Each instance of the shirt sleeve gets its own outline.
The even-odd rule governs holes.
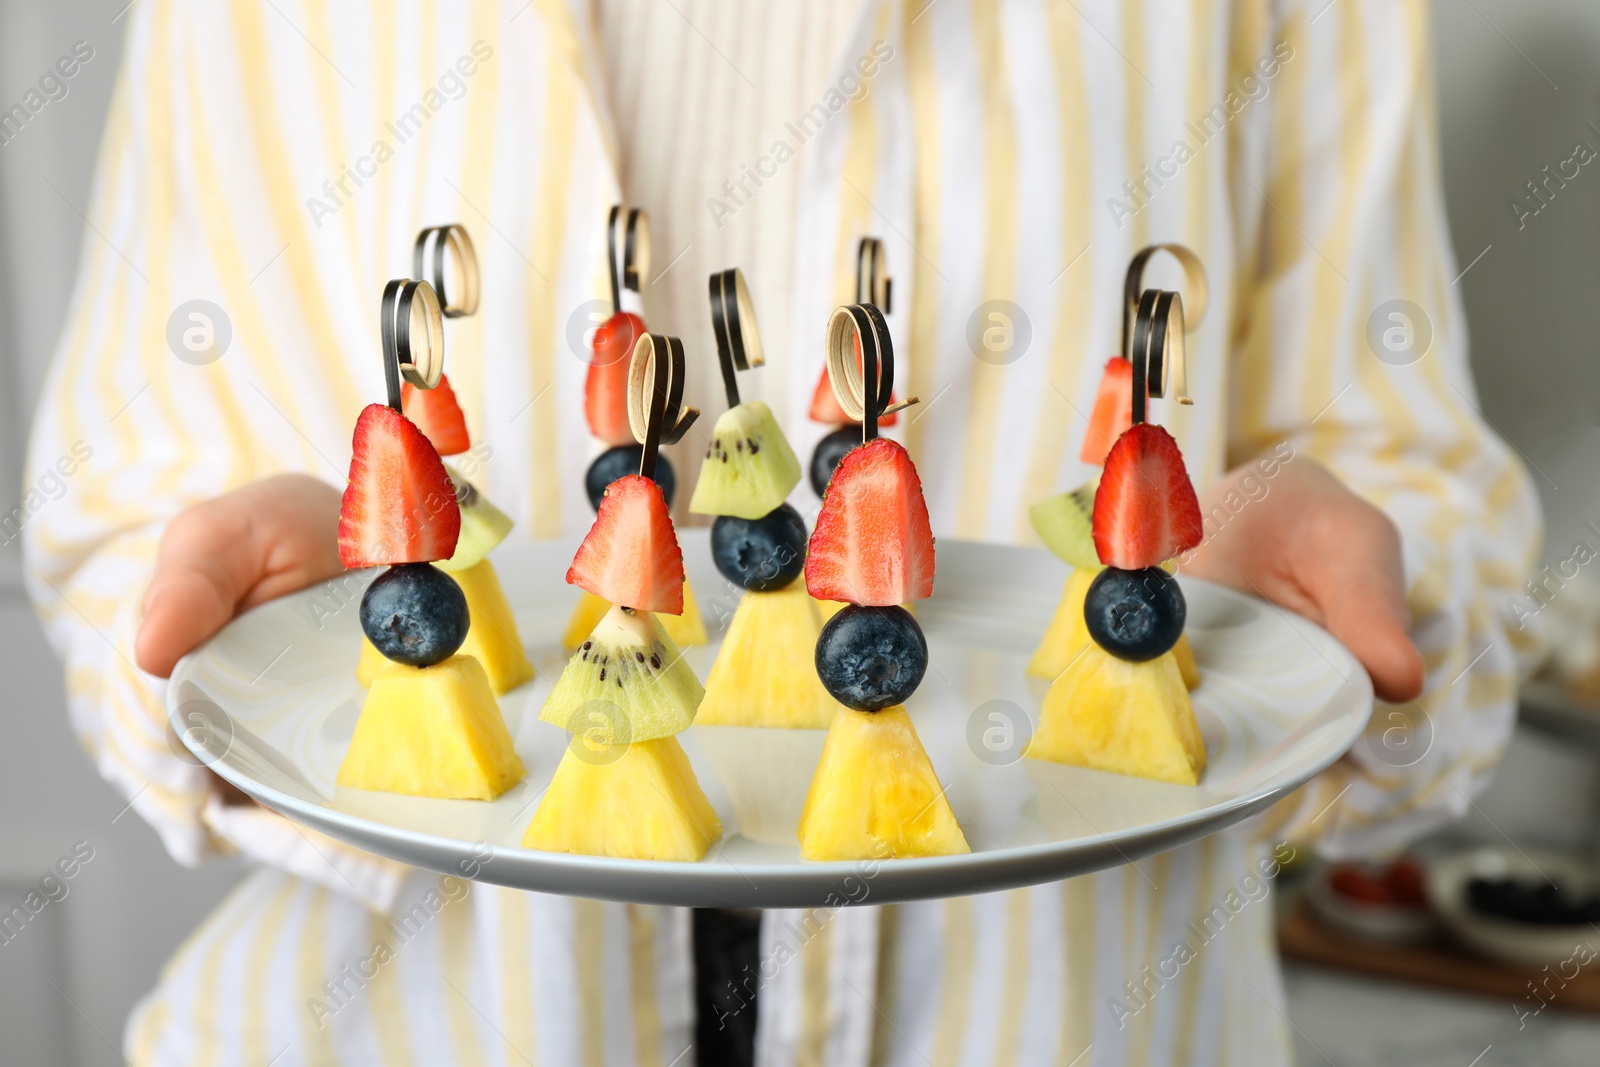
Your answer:
[[[1533,628],[1515,607],[1540,542],[1540,511],[1529,473],[1482,413],[1469,368],[1467,336],[1458,283],[1465,270],[1452,256],[1438,168],[1436,114],[1426,4],[1420,0],[1380,4],[1317,2],[1280,4],[1264,52],[1275,61],[1270,103],[1238,135],[1233,188],[1243,267],[1234,336],[1230,465],[1282,446],[1323,463],[1392,519],[1400,530],[1413,635],[1428,667],[1425,693],[1412,705],[1377,704],[1363,739],[1334,768],[1270,812],[1261,829],[1272,837],[1308,840],[1333,857],[1387,852],[1468,811],[1512,732],[1517,681],[1537,651]]]
[[[216,777],[176,739],[165,708],[166,683],[137,669],[133,651],[142,600],[165,522],[185,507],[270,473],[295,468],[239,419],[229,424],[221,369],[209,363],[201,333],[190,348],[168,339],[172,329],[205,329],[206,323],[178,314],[195,293],[210,292],[205,257],[197,256],[179,146],[191,86],[181,76],[190,63],[181,19],[165,6],[143,5],[129,13],[128,35],[88,208],[81,264],[64,332],[48,373],[30,441],[27,471],[36,480],[14,517],[22,535],[29,593],[65,669],[70,725],[100,772],[155,829],[172,857],[188,866],[238,849],[381,907],[391,902],[403,868],[295,826],[263,808],[249,819],[219,802]],[[334,471],[307,463],[300,468],[333,481]]]

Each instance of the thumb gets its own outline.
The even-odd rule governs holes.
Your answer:
[[[144,599],[144,618],[135,640],[135,658],[142,671],[167,678],[179,659],[208,638],[242,609],[338,574],[342,570],[336,546],[340,491],[306,475],[286,474],[264,479],[180,513],[168,524],[158,551],[156,569]]]
[[[234,614],[236,606],[261,577],[263,560],[249,524],[227,497],[178,514],[169,524],[161,540],[155,572],[144,596],[144,617],[135,640],[135,659],[140,669],[159,677],[168,677],[179,658],[218,631]]]

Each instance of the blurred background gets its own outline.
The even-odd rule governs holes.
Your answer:
[[[1483,412],[1528,461],[1547,512],[1546,561],[1566,559],[1579,539],[1600,548],[1600,255],[1600,166],[1587,164],[1534,214],[1512,210],[1513,197],[1532,205],[1527,184],[1572,156],[1579,141],[1600,152],[1600,7],[1591,0],[1435,0],[1435,20],[1446,193]],[[60,678],[21,588],[18,545],[0,546],[0,675],[7,744],[0,746],[0,910],[9,911],[62,857],[93,855],[66,884],[69,892],[0,949],[0,1029],[7,1064],[119,1064],[123,1021],[167,957],[238,876],[227,863],[188,872],[167,859],[154,834],[94,772],[67,728]],[[1397,871],[1301,871],[1280,898],[1291,1010],[1302,1064],[1594,1064],[1600,1043],[1600,966],[1579,965],[1579,978],[1552,983],[1538,964],[1491,964],[1436,931],[1407,946],[1409,868]],[[120,52],[125,0],[55,4],[0,0],[0,102],[18,98],[57,57],[86,41],[94,56],[21,134],[0,147],[0,468],[0,501],[19,500],[29,420],[73,285],[93,164]],[[1418,847],[1422,862],[1482,846],[1467,874],[1494,875],[1494,865],[1547,852],[1588,857],[1600,846],[1600,585],[1589,567],[1551,602],[1559,651],[1552,669],[1524,693],[1522,724],[1494,785],[1466,820]],[[1490,906],[1539,918],[1541,902],[1513,896]],[[1392,939],[1365,943],[1333,930],[1353,927]]]

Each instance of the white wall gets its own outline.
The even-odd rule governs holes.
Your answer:
[[[1570,157],[1578,140],[1600,152],[1600,6],[1586,0],[1435,0],[1435,42],[1440,61],[1443,171],[1460,268],[1489,246],[1493,247],[1461,280],[1484,412],[1540,472],[1533,474],[1548,515],[1547,544],[1564,555],[1586,521],[1600,517],[1600,320],[1600,159],[1588,165],[1537,214],[1519,226],[1507,203],[1544,169]]]
[[[1492,248],[1462,279],[1484,412],[1544,475],[1535,475],[1550,515],[1551,543],[1565,550],[1600,506],[1600,361],[1593,356],[1600,325],[1600,165],[1591,165],[1520,231],[1505,203],[1546,165],[1568,157],[1578,138],[1600,150],[1600,102],[1600,7],[1591,0],[1438,0],[1436,6],[1446,185],[1459,262],[1463,268],[1487,246]],[[0,708],[6,731],[0,750],[0,903],[8,907],[79,839],[90,842],[96,856],[71,883],[70,894],[9,944],[0,944],[0,1028],[7,1062],[113,1064],[121,1059],[93,1029],[119,1042],[123,1017],[171,949],[237,875],[229,868],[184,873],[164,857],[152,833],[131,814],[115,819],[122,802],[93,773],[65,727],[60,683],[16,585],[15,546],[0,549]],[[26,424],[72,283],[93,159],[119,49],[122,0],[61,4],[0,0],[0,101],[10,106],[73,41],[88,40],[97,51],[64,100],[50,104],[15,142],[0,147],[0,447],[0,501],[18,499]],[[1490,838],[1506,830],[1569,841],[1593,840],[1595,785],[1592,756],[1526,737],[1468,830]]]

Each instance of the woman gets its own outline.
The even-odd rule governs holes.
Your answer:
[[[832,0],[789,7],[623,1],[299,6],[157,0],[130,9],[124,70],[105,140],[80,285],[33,436],[34,463],[93,444],[71,493],[27,526],[33,592],[67,666],[73,723],[95,759],[183,863],[239,848],[263,862],[179,951],[129,1022],[126,1050],[134,1064],[722,1063],[711,1043],[755,1018],[757,1063],[1286,1064],[1291,1054],[1267,905],[1250,889],[1288,840],[1342,856],[1390,849],[1466,808],[1510,732],[1516,664],[1529,639],[1497,609],[1518,590],[1537,541],[1537,509],[1522,470],[1477,414],[1439,189],[1425,5],[1239,0],[1057,4],[963,0]],[[1208,265],[1212,308],[1190,343],[1193,408],[1164,410],[1211,508],[1230,514],[1191,568],[1321,621],[1354,651],[1383,698],[1366,742],[1264,821],[1096,876],[986,897],[762,918],[758,962],[787,938],[796,958],[761,970],[756,1008],[726,994],[696,1022],[690,912],[530,895],[398,868],[238,803],[169,746],[162,683],[178,657],[243,608],[338,573],[333,530],[355,413],[382,392],[375,305],[419,226],[461,220],[477,235],[485,282],[481,314],[452,325],[449,374],[485,456],[476,480],[530,538],[576,537],[591,520],[579,477],[594,448],[582,420],[582,326],[603,289],[602,218],[622,198],[650,209],[659,264],[643,291],[650,323],[687,340],[692,393],[716,408],[703,278],[736,263],[751,277],[771,360],[744,388],[774,408],[802,451],[824,431],[805,420],[828,310],[852,296],[855,241],[884,237],[894,269],[898,388],[925,401],[895,429],[918,459],[937,535],[1006,542],[1029,537],[1025,508],[1089,474],[1074,458],[1101,363],[1115,348],[1123,266],[1145,243],[1181,240]],[[231,344],[186,361],[173,357],[193,299],[211,300],[231,324]],[[1228,895],[1248,902],[1185,956],[1174,949]],[[968,343],[996,309],[1017,329],[999,353]],[[1253,461],[1289,455],[1263,483]]]

